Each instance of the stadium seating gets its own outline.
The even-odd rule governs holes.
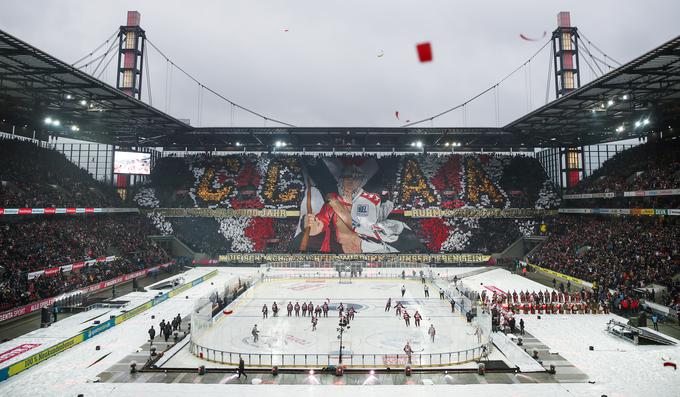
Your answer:
[[[529,259],[531,263],[590,282],[597,282],[603,295],[609,289],[616,290],[618,303],[628,296],[635,295],[634,289],[644,287],[652,283],[663,285],[669,288],[668,296],[663,299],[664,303],[677,303],[679,289],[678,282],[672,279],[679,272],[680,254],[680,226],[674,217],[648,217],[574,216],[568,215],[557,218],[550,228],[550,237]]]
[[[14,140],[2,140],[0,147],[0,207],[16,208],[21,207],[118,207],[122,204],[113,187],[95,180],[84,170],[69,161],[60,153],[54,150],[39,147],[33,143]]]
[[[19,220],[11,223],[3,223],[0,227],[0,241],[4,242],[0,255],[0,262],[5,270],[0,279],[0,301],[3,307],[22,304],[116,276],[133,269],[137,270],[170,260],[167,254],[145,236],[157,233],[152,224],[146,217],[134,214],[115,215],[40,217]],[[116,255],[122,259],[108,264],[98,264],[74,271],[53,276],[43,276],[28,281],[28,272],[70,264],[107,255]]]
[[[568,193],[589,193],[625,191],[654,190],[680,188],[680,142],[673,140],[661,143],[649,142],[621,152],[603,163],[602,167],[598,169],[590,176],[578,184]]]

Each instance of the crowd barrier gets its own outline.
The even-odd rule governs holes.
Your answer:
[[[405,354],[343,354],[341,363],[339,353],[330,353],[320,354],[314,353],[294,354],[242,353],[211,349],[198,345],[192,341],[190,345],[191,352],[198,357],[208,361],[226,365],[239,365],[239,359],[243,358],[245,365],[251,367],[270,367],[274,366],[285,367],[322,367],[342,365],[349,367],[363,368],[398,367],[403,367],[409,364],[414,367],[443,366],[459,365],[467,362],[479,360],[487,355],[489,348],[488,344],[465,350],[440,353],[412,354],[409,362],[409,356]]]
[[[400,280],[402,270],[409,270],[405,276],[410,279],[424,277],[436,287],[444,290],[447,301],[454,301],[461,314],[475,313],[471,321],[481,328],[484,336],[478,346],[458,351],[435,353],[414,353],[410,356],[402,353],[369,353],[359,354],[348,351],[342,354],[342,363],[338,352],[293,354],[279,353],[252,353],[221,350],[203,346],[194,334],[198,329],[202,332],[211,327],[224,314],[221,312],[211,318],[207,311],[197,307],[192,314],[192,336],[190,346],[190,352],[201,359],[211,362],[227,365],[239,366],[239,359],[243,358],[245,365],[251,367],[322,367],[342,365],[358,368],[367,368],[404,367],[408,365],[415,367],[441,367],[457,365],[482,359],[491,352],[492,342],[490,338],[491,326],[491,316],[455,289],[449,281],[434,274],[431,269],[421,264],[408,263],[401,267],[395,265],[389,268],[364,269],[364,271],[375,272],[375,277],[388,277]],[[263,280],[284,277],[309,277],[306,271],[319,272],[319,278],[339,278],[333,264],[317,264],[318,268],[309,268],[307,263],[278,263],[262,265],[260,273]],[[387,270],[389,274],[377,275],[378,270]],[[259,280],[253,280],[252,289]]]
[[[70,215],[81,214],[110,213],[139,213],[139,208],[105,208],[83,207],[50,207],[48,208],[0,208],[0,216],[5,215],[45,215],[66,214]]]
[[[559,214],[590,214],[613,215],[649,216],[680,216],[680,209],[665,209],[643,208],[559,208]]]
[[[56,266],[37,271],[27,273],[27,278],[30,280],[42,275],[49,276],[57,275],[60,271],[65,272],[69,272],[73,270],[77,270],[82,268],[86,266],[91,266],[98,263],[108,263],[113,261],[118,258],[115,256],[107,256],[94,259],[83,261],[76,262],[71,264],[60,266]]]
[[[680,189],[664,189],[660,190],[630,191],[605,192],[578,194],[566,194],[561,197],[565,200],[585,199],[598,198],[604,198],[608,199],[620,197],[652,197],[663,196],[680,195]]]
[[[184,284],[174,289],[156,297],[128,311],[98,325],[91,327],[80,333],[66,340],[48,348],[16,363],[0,369],[0,381],[3,381],[35,365],[56,355],[61,352],[70,348],[130,319],[156,305],[185,291],[200,283],[217,275],[218,271],[213,269],[213,271],[190,282]]]
[[[592,288],[593,284],[589,282],[570,276],[564,274],[550,269],[544,268],[534,264],[528,263],[526,264],[537,271],[556,277],[560,277],[561,278],[569,281],[575,284],[583,286],[588,288]]]

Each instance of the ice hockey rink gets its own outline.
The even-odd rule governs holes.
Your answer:
[[[475,329],[458,310],[452,316],[450,301],[439,298],[439,288],[428,281],[429,297],[425,297],[424,286],[419,279],[354,278],[351,283],[342,283],[336,278],[324,279],[320,278],[292,279],[285,278],[260,282],[226,309],[232,314],[220,316],[210,328],[193,339],[194,343],[214,350],[259,355],[306,354],[313,360],[313,356],[339,355],[338,326],[338,307],[341,303],[347,311],[352,306],[356,311],[355,317],[343,337],[343,355],[403,355],[406,342],[411,345],[414,355],[446,353],[469,350],[479,346],[484,342],[475,335]],[[316,330],[312,330],[311,317],[296,316],[294,311],[289,317],[286,307],[290,301],[293,305],[312,302],[314,306],[328,302],[329,309],[328,317],[320,316]],[[401,315],[397,317],[394,307],[398,301],[402,304],[411,317],[409,327]],[[421,324],[417,328],[413,317],[417,310],[422,317]],[[435,327],[436,335],[433,343],[428,333],[431,324]],[[259,340],[255,341],[251,331],[256,324],[259,331]],[[269,308],[269,318],[263,319],[262,310],[263,304]],[[279,308],[278,316],[274,317],[271,308],[275,301]],[[386,302],[392,298],[392,310],[385,311]],[[402,285],[406,289],[405,294],[401,296]],[[376,362],[377,365],[390,365],[384,362]]]

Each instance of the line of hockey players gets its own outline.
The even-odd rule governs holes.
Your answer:
[[[537,314],[594,314],[609,313],[609,306],[597,300],[595,295],[589,291],[585,291],[570,293],[563,293],[555,291],[550,292],[546,289],[545,294],[543,291],[535,292],[527,292],[499,293],[494,292],[490,295],[483,291],[480,295],[481,301],[488,306],[499,305],[504,309],[513,313]]]
[[[316,331],[316,327],[318,323],[318,319],[322,317],[328,318],[328,314],[330,310],[329,304],[330,300],[328,299],[321,305],[315,305],[311,302],[303,302],[301,306],[297,301],[294,306],[291,301],[286,305],[287,317],[292,317],[294,312],[296,317],[300,317],[300,313],[304,317],[309,317],[312,324],[312,331]],[[351,305],[345,310],[344,304],[340,302],[337,309],[340,320],[343,324],[347,325],[354,317],[357,311]],[[271,306],[272,317],[277,317],[280,309],[277,303],[273,302]],[[263,319],[268,319],[270,309],[265,303],[261,310]],[[258,339],[259,331],[256,324],[251,333],[256,343]]]

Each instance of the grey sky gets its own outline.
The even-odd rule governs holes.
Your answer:
[[[183,1],[1,0],[0,28],[71,64],[105,40],[125,19],[127,10],[139,10],[142,15],[141,24],[150,39],[173,60],[210,87],[235,101],[259,112],[299,126],[400,126],[403,121],[424,118],[457,104],[483,90],[529,58],[544,43],[520,40],[519,33],[535,37],[555,29],[558,11],[571,11],[573,24],[611,56],[624,63],[678,35],[677,19],[680,14],[679,0],[654,1],[593,0],[587,1],[516,0],[490,1],[437,1],[413,0],[277,1],[271,0]],[[500,124],[502,125],[528,112],[526,73],[520,72],[500,87]],[[170,115],[189,119],[197,126],[198,87],[174,72]],[[210,94],[204,93],[201,126],[228,126],[232,123],[230,107]],[[531,63],[531,102],[534,107],[544,104],[549,53],[545,51]],[[150,57],[153,105],[165,111],[166,62],[151,50]],[[467,126],[495,126],[494,95],[487,95],[467,108]],[[417,62],[416,43],[431,41],[435,61],[423,64]],[[433,122],[433,126],[463,126],[462,112],[457,111]],[[263,121],[236,110],[234,125],[263,126]],[[586,65],[582,65],[582,83],[594,77]],[[113,67],[109,67],[104,80],[114,82]],[[395,119],[394,112],[399,110],[402,122]]]

